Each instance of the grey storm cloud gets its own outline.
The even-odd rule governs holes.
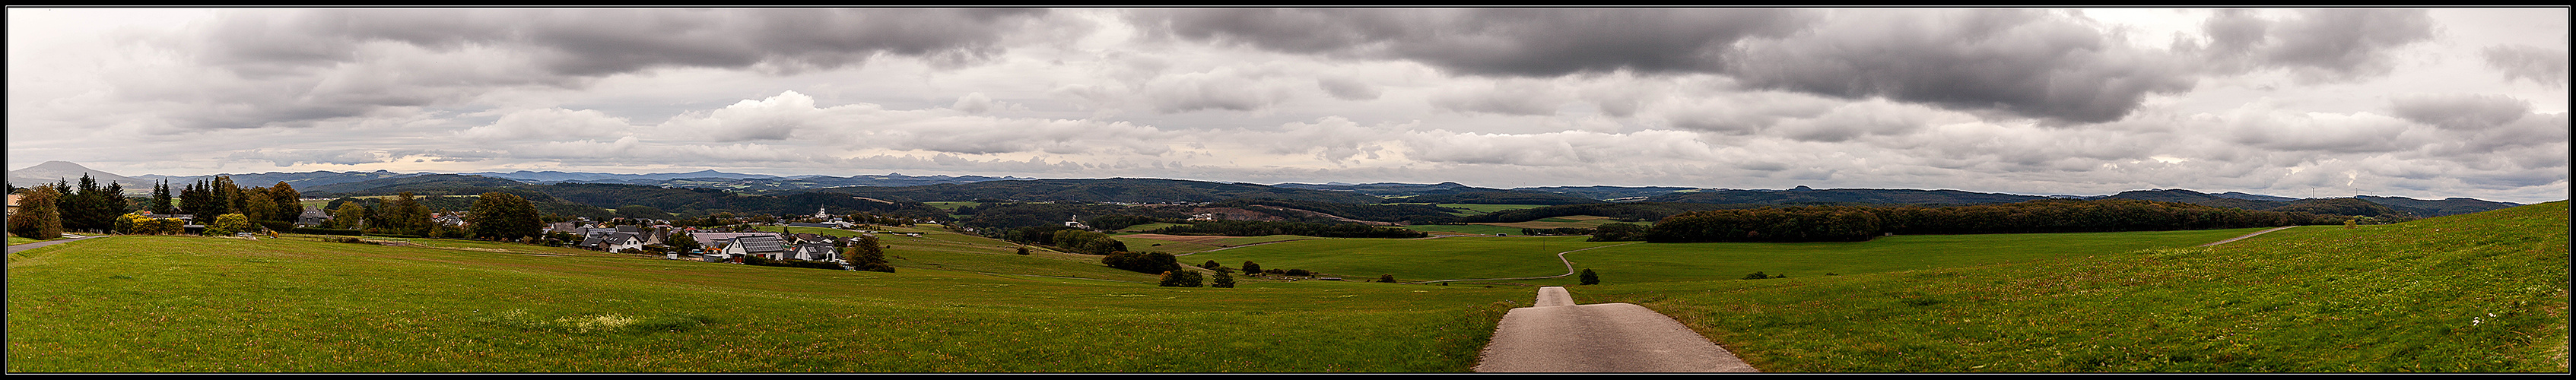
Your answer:
[[[358,45],[375,42],[396,42],[440,51],[481,45],[525,49],[544,55],[544,67],[557,75],[597,76],[663,66],[739,68],[767,63],[818,69],[858,63],[880,53],[963,61],[996,53],[1001,35],[1014,29],[1010,24],[1045,11],[1029,9],[691,9],[514,9],[508,10],[332,9],[283,14],[255,13],[235,15],[212,27],[207,54],[216,61],[247,70],[274,65],[321,65],[360,59]]]
[[[704,67],[786,73],[857,65],[879,56],[908,56],[945,66],[975,62],[1001,53],[1001,38],[1045,9],[487,9],[326,9],[230,12],[182,37],[160,41],[232,78],[206,78],[201,74],[186,82],[157,81],[149,77],[125,80],[119,93],[138,100],[170,102],[187,106],[155,112],[184,128],[247,128],[309,125],[317,121],[369,115],[387,108],[431,106],[468,99],[492,89],[523,86],[582,87],[592,78],[666,67]]]
[[[1191,9],[1136,12],[1133,18],[1146,27],[1186,39],[1240,44],[1272,51],[1412,60],[1464,74],[1515,76],[1546,76],[1626,70],[1647,73],[1713,71],[1732,45],[1743,38],[1790,33],[1803,26],[1816,13],[1808,10],[1745,9],[1451,9],[1429,10],[1347,9]]]
[[[2097,122],[2116,120],[2138,106],[2147,93],[2189,91],[2197,74],[2184,60],[2128,48],[2090,26],[2048,11],[1996,9],[1966,10],[1632,9],[1552,10],[1508,9],[1446,10],[1226,9],[1139,12],[1138,23],[1183,39],[1243,45],[1267,50],[1360,58],[1409,60],[1463,74],[1534,77],[1627,72],[1646,74],[1717,74],[1733,76],[1749,86],[1852,98],[1878,97],[1963,110],[1995,110],[2060,121]]]
[[[2147,94],[2187,91],[2195,85],[2195,73],[2179,60],[2122,46],[2113,38],[2055,12],[1991,9],[1938,11],[1910,10],[1859,10],[1838,12],[1827,24],[1790,38],[1749,40],[1729,71],[1747,85],[1851,98],[1877,97],[1960,110],[1994,110],[2059,121],[2091,123],[2119,120],[2140,105]]]
[[[2395,47],[2432,40],[2434,34],[2432,17],[2422,9],[2309,9],[2296,11],[2293,17],[2282,20],[2263,19],[2246,10],[2220,10],[2203,25],[2210,41],[2203,52],[2214,66],[2239,70],[2275,68],[2292,70],[2307,81],[2344,81],[2389,73],[2395,66],[2389,51]]]
[[[2395,115],[2408,120],[2449,129],[2472,130],[2491,128],[2521,119],[2530,114],[2530,104],[2526,101],[2502,95],[2455,94],[2451,95],[2431,95],[2402,98],[2392,101],[2390,107]]]
[[[2491,46],[2482,52],[2489,66],[2501,71],[2506,78],[2529,80],[2544,86],[2564,87],[2569,69],[2569,56],[2566,50],[2553,50],[2524,45]]]

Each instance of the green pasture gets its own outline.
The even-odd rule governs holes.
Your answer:
[[[2246,234],[2260,229],[2047,234],[1929,235],[1890,236],[1863,242],[1803,243],[1736,243],[1642,244],[1585,242],[1586,236],[1542,237],[1447,237],[1431,239],[1323,239],[1256,246],[1189,255],[1191,261],[1215,260],[1233,267],[1248,259],[1270,269],[1295,267],[1348,276],[1391,274],[1404,281],[1559,276],[1568,272],[1555,254],[1576,249],[1603,247],[1566,255],[1577,270],[1592,269],[1607,283],[1735,279],[1756,271],[1793,277],[1835,275],[1983,265],[2150,248],[2188,247]],[[1576,278],[1570,277],[1503,281],[1513,283],[1548,286],[1574,284]]]
[[[543,247],[420,239],[427,247],[395,247],[287,239],[121,236],[30,250],[8,258],[10,372],[1346,372],[1453,372],[1467,370],[1509,301],[1526,303],[1527,289],[1314,282],[1246,282],[1242,288],[1162,288],[1143,283],[903,267],[896,273],[854,272],[677,261]],[[908,248],[898,241],[896,250],[918,261],[988,254]]]
[[[1500,211],[1545,207],[1545,205],[1503,204],[1436,204],[1435,206],[1440,207],[1462,209],[1469,211],[1465,213],[1452,213],[1460,215],[1471,215],[1492,213]]]
[[[1513,227],[1505,227],[1482,224],[1465,224],[1463,225],[1409,225],[1403,227],[1412,230],[1427,232],[1442,232],[1481,235],[1495,235],[1500,234],[1519,235],[1524,232],[1521,228]]]
[[[1571,288],[1580,303],[1627,302],[1647,306],[1681,321],[1768,372],[2568,372],[2568,209],[2563,201],[2489,212],[2347,229],[2336,226],[2302,226],[2220,246],[2090,251],[2037,260],[1824,276],[1800,272],[1786,279],[1647,282],[1621,279],[1619,272],[1605,272],[1603,284]]]

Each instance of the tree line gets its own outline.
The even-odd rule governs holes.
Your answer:
[[[1292,235],[1343,238],[1415,238],[1428,237],[1427,233],[1402,228],[1374,226],[1356,223],[1321,223],[1254,221],[1195,221],[1191,224],[1167,227],[1146,232],[1151,233],[1181,235],[1263,236],[1276,235]]]

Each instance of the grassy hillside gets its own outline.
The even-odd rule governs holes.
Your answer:
[[[2150,248],[2194,246],[2252,232],[2260,229],[2051,234],[1899,235],[1862,242],[1812,243],[1663,243],[1649,244],[1586,242],[1587,236],[1541,237],[1448,237],[1432,239],[1321,239],[1268,244],[1183,256],[1185,262],[1217,261],[1233,267],[1248,259],[1268,268],[1301,268],[1340,275],[1371,277],[1389,273],[1404,281],[1533,277],[1566,274],[1566,266],[1555,259],[1558,252],[1593,248],[1565,256],[1579,269],[1594,269],[1608,284],[1736,279],[1755,271],[1798,277],[1874,273],[1935,268],[1964,267]],[[1573,285],[1575,277],[1503,282],[1548,286]]]
[[[225,238],[122,236],[30,250],[8,258],[9,372],[1166,372],[1301,371],[1440,372],[1467,370],[1509,301],[1527,302],[1527,289],[1314,282],[1248,282],[1238,289],[1160,288],[1145,283],[924,269],[930,263],[958,267],[973,255],[991,267],[1020,256],[890,238],[902,269],[892,274],[699,263],[526,246],[418,239],[431,247],[356,245],[293,239],[238,240]]]
[[[2568,207],[2563,201],[2496,211],[2358,228],[2299,227],[2217,247],[2103,251],[2042,261],[1834,276],[1795,276],[1785,279],[1620,284],[1608,273],[1604,285],[1574,287],[1579,303],[1628,302],[1644,305],[1679,319],[1763,370],[1781,372],[2568,372]]]

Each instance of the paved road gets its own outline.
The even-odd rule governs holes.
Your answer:
[[[80,240],[103,237],[105,236],[82,236],[84,237],[51,240],[24,244],[6,246],[6,253],[12,254],[29,249]]]
[[[2203,247],[2223,244],[2240,240],[2275,231],[2291,228],[2296,226],[2284,226],[2255,232],[2240,236],[2202,245]]]
[[[1542,287],[1532,307],[1512,309],[1501,322],[1474,372],[1759,372],[1729,352],[1668,317],[1641,306],[1624,303],[1576,305],[1563,287]]]

